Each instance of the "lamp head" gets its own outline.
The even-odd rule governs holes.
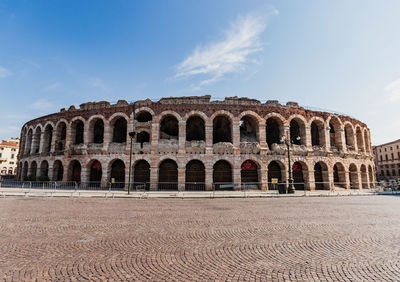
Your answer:
[[[129,132],[129,137],[132,138],[135,136],[136,132]]]

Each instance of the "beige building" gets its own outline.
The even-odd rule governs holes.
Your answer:
[[[8,140],[3,140],[0,144],[0,174],[3,175],[15,175],[17,172],[17,157],[19,150],[19,138],[12,138]]]
[[[375,169],[370,138],[370,131],[366,124],[347,116],[332,113],[309,110],[293,102],[282,105],[276,100],[264,102],[246,98],[228,97],[223,101],[212,101],[210,96],[196,97],[170,97],[154,102],[148,99],[130,104],[123,100],[113,105],[106,101],[85,103],[78,107],[72,106],[57,113],[35,119],[26,123],[21,130],[21,146],[18,175],[20,179],[45,177],[53,181],[61,181],[73,183],[109,183],[114,181],[123,186],[129,181],[129,171],[135,184],[148,189],[177,189],[182,190],[224,188],[238,189],[247,187],[265,190],[271,189],[273,180],[287,184],[289,165],[286,146],[282,141],[291,140],[291,166],[296,189],[358,189],[371,187],[375,181]],[[130,132],[134,132],[132,148],[132,165],[130,170]]]
[[[400,178],[400,139],[384,144],[373,147],[373,151],[375,156],[375,161],[377,177],[379,179],[395,179]]]

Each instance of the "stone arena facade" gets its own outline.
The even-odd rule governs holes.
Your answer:
[[[364,123],[347,116],[306,109],[291,101],[284,106],[273,100],[263,103],[254,99],[231,97],[221,101],[212,101],[209,95],[197,97],[180,97],[162,98],[157,103],[148,99],[131,103],[121,100],[114,104],[105,101],[84,103],[79,108],[72,106],[59,112],[31,120],[22,127],[18,169],[19,180],[34,179],[81,183],[96,183],[101,186],[110,183],[126,187],[129,180],[129,169],[131,145],[129,132],[133,132],[131,180],[135,188],[188,190],[235,189],[243,188],[267,190],[273,188],[272,179],[281,183],[288,183],[288,159],[286,145],[282,143],[284,135],[292,144],[290,150],[295,188],[309,190],[338,188],[349,189],[370,188],[375,181],[375,170],[370,138],[370,131]]]

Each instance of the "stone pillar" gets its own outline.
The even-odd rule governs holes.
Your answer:
[[[45,131],[44,129],[41,133],[39,143],[38,149],[39,147],[39,153],[45,152],[44,151],[44,147],[47,142],[45,139]]]
[[[211,168],[205,168],[205,180],[206,190],[213,190],[213,169]]]
[[[267,146],[266,135],[266,124],[264,120],[262,120],[261,122],[260,120],[258,127],[259,125],[259,134],[258,138],[259,138],[260,147],[262,147],[262,148]]]
[[[89,130],[90,126],[90,124],[87,120],[84,124],[84,145],[87,147],[92,141],[92,136],[89,131],[91,130]]]
[[[341,128],[339,131],[340,136],[340,140],[341,148],[344,152],[347,152],[347,148],[346,144],[345,135],[344,128]]]
[[[206,154],[212,154],[213,152],[213,128],[212,121],[207,121],[205,126],[206,142]]]
[[[54,172],[53,163],[51,166],[49,163],[48,170],[48,177],[50,181],[53,181],[54,179]]]
[[[113,129],[109,121],[104,121],[104,133],[103,144],[103,148],[104,150],[108,150],[109,145],[112,141],[113,131]]]
[[[102,168],[101,185],[103,187],[109,187],[109,180],[107,170],[107,166],[103,166],[102,164]]]
[[[158,121],[157,121],[153,123],[152,122],[151,135],[151,144],[152,148],[151,150],[152,154],[156,154],[158,153],[157,146],[158,148],[159,134],[159,129],[160,125]]]
[[[81,182],[86,183],[88,183],[90,180],[90,171],[87,167],[82,165],[81,168]]]
[[[259,177],[259,181],[261,184],[261,190],[263,191],[267,191],[268,189],[268,169],[264,164],[261,164],[261,169],[259,171],[260,175]]]
[[[179,130],[178,147],[178,153],[181,154],[185,154],[186,136],[186,122],[184,121],[179,121],[178,126],[179,126]]]
[[[311,133],[311,129],[310,126],[306,126],[305,129],[305,138],[306,136],[305,144],[308,149],[311,149],[312,147]]]
[[[344,173],[345,175],[346,189],[351,189],[350,184],[350,177],[349,175],[350,171],[346,169],[343,171],[345,171]]]
[[[358,189],[362,189],[362,178],[361,173],[358,169],[357,173],[358,185],[356,188]]]
[[[313,191],[316,189],[315,178],[314,171],[313,169],[309,169],[308,172],[308,185],[305,185],[305,189],[309,188],[308,189],[308,190]]]
[[[185,167],[182,168],[178,167],[178,190],[180,191],[184,191],[185,189]]]
[[[330,131],[329,124],[327,128],[324,128],[325,136],[325,138],[326,150],[329,151],[331,150],[330,137]]]
[[[238,186],[236,186],[235,185],[234,190],[238,190],[241,189],[241,172],[240,168],[233,168],[232,173],[232,177],[233,183],[238,184]]]
[[[68,176],[69,169],[68,164],[66,161],[64,168],[63,166],[63,175],[62,180],[63,182],[67,182],[69,180],[68,178],[69,174]]]
[[[234,118],[232,121],[232,141],[234,148],[234,154],[236,155],[240,155],[240,128],[239,124],[240,120],[237,119],[239,118]]]
[[[150,189],[157,189],[158,187],[158,167],[155,167],[151,166],[150,169]]]
[[[70,148],[71,143],[72,145],[71,134],[71,123],[67,124],[66,125],[66,134],[65,147],[65,151],[69,150]]]

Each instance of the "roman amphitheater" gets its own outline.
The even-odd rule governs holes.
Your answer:
[[[365,124],[347,116],[306,109],[293,102],[283,105],[274,100],[263,103],[254,99],[232,97],[219,101],[213,101],[209,95],[197,97],[179,97],[163,98],[156,102],[148,99],[131,103],[121,100],[114,104],[105,101],[84,103],[77,107],[71,106],[56,113],[34,119],[26,123],[21,129],[21,147],[19,155],[18,176],[19,180],[34,179],[44,179],[66,183],[71,182],[79,185],[90,184],[102,186],[113,185],[125,189],[130,180],[137,189],[196,190],[227,189],[257,189],[266,190],[275,188],[274,183],[288,183],[289,175],[287,143],[290,144],[290,160],[295,188],[308,190],[327,189],[363,189],[371,187],[375,181],[375,171],[369,130]]]

